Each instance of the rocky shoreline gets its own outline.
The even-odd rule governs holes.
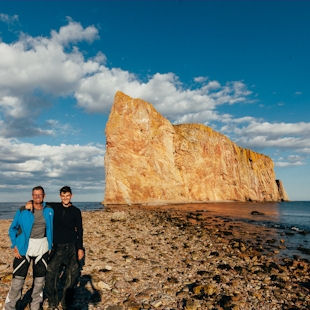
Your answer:
[[[210,309],[237,310],[310,309],[310,275],[309,260],[298,257],[292,258],[278,256],[285,247],[284,240],[277,238],[275,230],[236,221],[208,214],[205,210],[189,210],[180,208],[148,207],[110,207],[103,210],[83,212],[84,232],[84,242],[86,250],[86,258],[79,284],[75,291],[72,309],[134,310],[143,309]],[[0,244],[1,251],[0,266],[0,307],[2,308],[11,280],[12,260],[12,251],[9,247],[7,232],[11,220],[0,220],[1,239]],[[26,296],[32,283],[29,279],[24,290]]]

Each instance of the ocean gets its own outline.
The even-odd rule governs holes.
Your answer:
[[[291,202],[267,203],[237,203],[239,202],[223,203],[193,204],[193,209],[197,210],[202,209],[210,212],[210,214],[247,222],[252,224],[259,225],[266,227],[274,228],[278,231],[279,239],[284,239],[287,249],[282,251],[285,255],[292,256],[297,255],[304,258],[310,259],[310,201],[293,201]],[[2,202],[0,205],[0,219],[12,219],[16,211],[23,203]],[[99,202],[75,202],[73,203],[83,211],[98,210],[102,209],[103,205]]]

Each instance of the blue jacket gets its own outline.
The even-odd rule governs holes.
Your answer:
[[[12,222],[9,229],[9,235],[12,244],[10,248],[14,248],[16,246],[21,256],[26,254],[34,220],[34,215],[31,211],[24,208],[20,208],[16,213]],[[52,208],[43,203],[43,215],[45,219],[46,225],[46,235],[48,242],[48,247],[49,251],[52,247],[53,239],[53,220],[54,212]]]

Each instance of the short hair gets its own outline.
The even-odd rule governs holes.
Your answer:
[[[69,186],[63,186],[60,190],[60,195],[61,193],[65,193],[70,192],[68,193],[72,194],[72,190],[71,189]]]
[[[33,187],[32,192],[32,193],[36,190],[41,190],[44,195],[45,195],[45,192],[43,187],[39,185],[40,186]]]

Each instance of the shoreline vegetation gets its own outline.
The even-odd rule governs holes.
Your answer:
[[[134,310],[141,309],[182,309],[243,310],[310,309],[310,268],[309,260],[297,256],[291,257],[281,256],[281,251],[285,249],[285,241],[279,237],[275,229],[247,223],[213,214],[197,206],[193,209],[181,205],[161,207],[123,206],[108,206],[101,210],[83,212],[84,238],[84,245],[86,249],[86,258],[78,286],[75,290],[72,309]],[[7,233],[11,220],[0,220],[0,232],[3,237],[0,241],[1,254],[0,263],[0,308],[2,308],[11,280],[13,254]],[[23,301],[26,305],[32,280],[28,278],[23,292],[25,296]]]

